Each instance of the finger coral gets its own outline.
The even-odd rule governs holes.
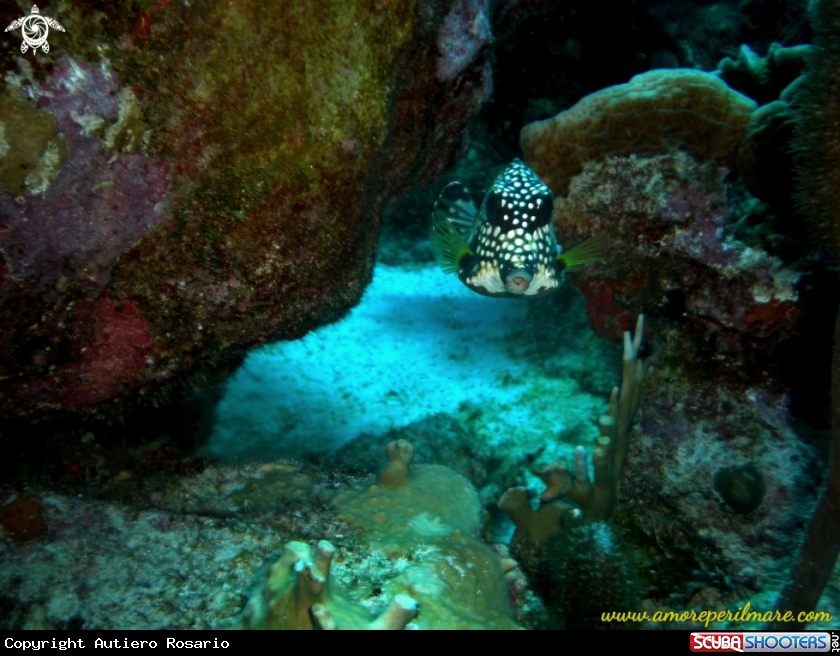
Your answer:
[[[571,178],[581,173],[586,162],[613,156],[648,156],[667,153],[676,149],[684,150],[700,161],[714,161],[725,167],[734,168],[736,152],[747,122],[756,105],[754,101],[731,89],[716,76],[700,71],[688,69],[657,69],[634,77],[626,84],[612,86],[585,97],[572,107],[550,119],[527,124],[519,135],[524,158],[557,197],[567,195]]]
[[[585,514],[598,519],[609,519],[613,513],[621,474],[628,449],[628,436],[633,418],[639,406],[641,385],[645,375],[644,363],[639,359],[639,350],[644,330],[644,316],[639,315],[634,336],[625,331],[623,362],[622,385],[612,389],[608,414],[601,416],[598,423],[601,435],[592,454],[594,481],[589,477],[584,446],[578,446],[575,452],[574,476],[564,461],[556,461],[541,468],[538,473],[547,487],[540,498],[542,506],[536,511],[531,509],[525,487],[510,488],[499,501],[499,507],[508,513],[521,536],[536,544],[545,545],[561,531],[559,521],[573,506],[559,500],[564,498],[573,501]]]
[[[575,476],[571,477],[565,462],[556,462],[545,467],[538,473],[548,487],[539,500],[543,503],[547,503],[564,496],[572,500],[585,512],[602,519],[609,519],[614,508],[621,473],[628,449],[628,436],[633,418],[639,406],[641,386],[645,373],[644,362],[638,358],[644,329],[644,315],[639,315],[634,336],[628,332],[624,333],[622,385],[611,390],[608,414],[600,416],[598,423],[600,435],[592,455],[594,482],[590,479],[586,464],[584,447],[578,446],[575,453]]]

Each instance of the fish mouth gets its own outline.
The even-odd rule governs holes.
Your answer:
[[[509,291],[515,294],[523,294],[528,288],[532,279],[532,276],[524,270],[514,270],[508,274],[505,281],[505,285]]]

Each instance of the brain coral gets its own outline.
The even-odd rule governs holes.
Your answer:
[[[757,107],[754,101],[731,89],[714,75],[690,69],[660,69],[635,76],[626,84],[612,86],[587,96],[571,108],[550,119],[525,125],[520,136],[520,143],[526,160],[557,197],[568,194],[570,179],[582,171],[586,162],[612,156],[647,156],[667,153],[677,148],[686,151],[702,162],[713,160],[726,167],[734,168],[736,151],[751,113]]]

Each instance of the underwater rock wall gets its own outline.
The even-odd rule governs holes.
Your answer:
[[[487,60],[492,34],[486,1],[405,1],[389,3],[330,2],[286,3],[269,12],[260,2],[208,2],[197,8],[161,2],[143,11],[127,3],[111,16],[82,7],[55,16],[67,28],[68,39],[56,38],[50,55],[59,62],[18,60],[17,71],[8,70],[0,111],[5,145],[0,156],[0,291],[4,308],[0,325],[0,413],[13,414],[39,409],[78,410],[156,390],[200,371],[229,372],[243,349],[266,341],[297,338],[316,326],[336,320],[358,301],[371,276],[380,215],[386,204],[413,186],[431,181],[463,150],[465,121],[491,93],[491,76]]]
[[[610,257],[574,275],[574,283],[587,299],[587,313],[595,333],[614,340],[632,325],[637,312],[649,315],[654,332],[664,331],[665,356],[678,358],[707,373],[718,372],[731,379],[762,379],[784,362],[783,350],[791,348],[802,310],[797,289],[800,274],[758,247],[753,248],[727,237],[726,230],[730,219],[723,170],[713,163],[702,166],[686,155],[679,153],[647,159],[612,158],[602,163],[587,163],[584,173],[574,179],[568,198],[558,200],[554,217],[558,238],[569,245],[595,234],[610,234]]]
[[[760,595],[778,589],[786,571],[777,563],[787,561],[795,550],[799,533],[811,511],[822,453],[796,434],[802,430],[789,413],[789,398],[764,389],[686,380],[682,367],[662,363],[652,371],[647,382],[644,416],[631,438],[617,521],[641,544],[648,540],[650,560],[657,562],[649,581],[651,598],[661,597],[663,589],[674,588],[674,574],[682,568],[694,572],[683,599],[673,598],[666,603],[676,607],[707,586],[726,598],[747,591],[758,605],[770,607],[774,600]]]

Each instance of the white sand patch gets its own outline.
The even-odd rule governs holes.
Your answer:
[[[552,435],[583,422],[594,422],[604,407],[604,401],[580,392],[574,380],[538,377],[526,361],[512,359],[507,353],[508,340],[529,339],[517,328],[524,323],[527,300],[486,298],[468,290],[453,276],[446,276],[437,268],[408,271],[379,264],[361,303],[342,321],[312,332],[300,340],[273,344],[251,352],[231,381],[217,408],[217,423],[202,453],[223,461],[296,457],[309,452],[332,451],[363,433],[378,435],[436,413],[453,412],[464,402],[480,403],[485,410],[479,421],[490,445],[502,449],[536,449],[553,442]]]

